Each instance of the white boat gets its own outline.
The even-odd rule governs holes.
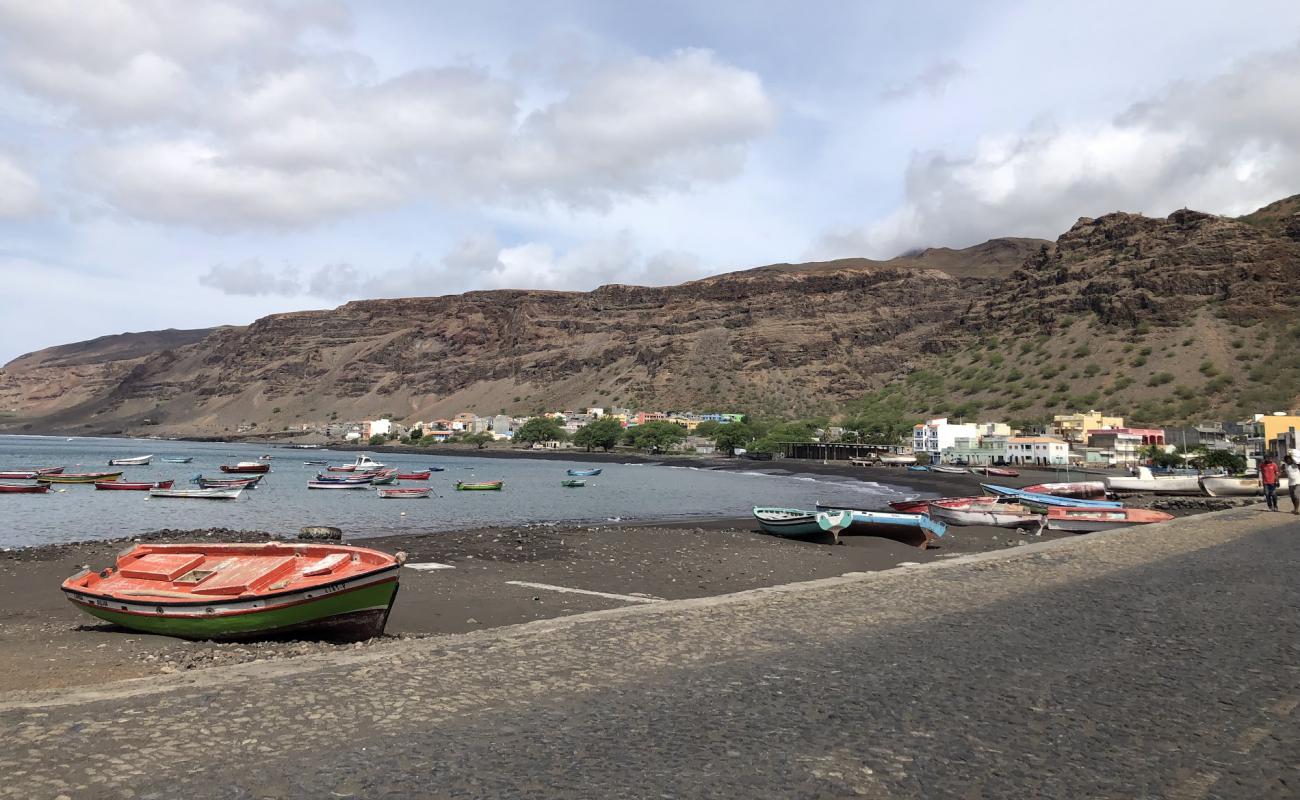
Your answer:
[[[1163,512],[1149,509],[1127,508],[1110,509],[1099,508],[1055,507],[1048,510],[1046,525],[1047,529],[1081,533],[1099,531],[1142,524],[1148,524],[1167,521],[1173,519],[1173,515]]]
[[[373,486],[369,480],[356,480],[354,481],[308,481],[307,485],[309,489],[360,489],[367,490]]]
[[[188,489],[150,489],[150,497],[171,498],[177,498],[235,500],[242,494],[243,488],[234,488]]]
[[[1263,494],[1263,489],[1259,477],[1254,475],[1247,476],[1205,476],[1200,479],[1200,484],[1205,493],[1211,497],[1254,496]],[[1289,488],[1288,478],[1279,478],[1278,492],[1285,493]]]
[[[154,456],[151,454],[143,456],[126,458],[111,459],[106,463],[110,466],[149,465]]]
[[[978,503],[965,499],[957,500],[940,500],[929,503],[929,517],[949,525],[964,526],[983,526],[1013,528],[1030,528],[1041,529],[1043,520],[1042,516],[1018,504]]]
[[[1149,492],[1165,494],[1201,494],[1201,488],[1198,475],[1154,475],[1148,467],[1139,467],[1138,476],[1109,476],[1104,479],[1106,491],[1131,492]]]
[[[968,468],[955,466],[936,465],[931,467],[932,472],[951,474],[965,474],[969,472]]]
[[[896,466],[911,465],[916,463],[916,458],[912,455],[893,455],[889,456],[880,456],[878,464],[889,466]]]
[[[376,461],[366,454],[362,454],[357,456],[352,465],[355,471],[371,471],[385,468],[385,464]]]

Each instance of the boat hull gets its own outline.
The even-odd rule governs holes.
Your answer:
[[[923,514],[913,514],[898,512],[881,512],[842,509],[818,513],[816,519],[820,528],[836,535],[864,535],[885,538],[925,549],[934,541],[946,533],[946,525]]]
[[[366,639],[381,635],[398,588],[394,569],[392,574],[377,580],[370,580],[320,596],[291,596],[261,609],[249,609],[250,603],[201,604],[190,609],[152,603],[124,603],[116,599],[103,599],[64,589],[69,600],[84,612],[107,622],[141,632],[189,639],[227,641],[298,635],[312,631],[331,638]],[[205,613],[208,607],[215,609],[213,615]]]
[[[115,472],[71,474],[45,474],[36,476],[36,480],[42,483],[73,484],[91,484],[98,482],[117,481],[123,473],[119,471]]]
[[[1263,494],[1263,488],[1258,477],[1253,476],[1245,477],[1216,476],[1214,477],[1203,477],[1200,482],[1203,490],[1208,496],[1215,497],[1246,496],[1258,496]],[[1284,493],[1289,490],[1289,482],[1287,478],[1280,478],[1278,491]]]
[[[948,525],[963,526],[980,526],[1014,528],[1039,528],[1042,523],[1042,517],[1023,508],[1013,509],[1007,506],[983,504],[970,504],[965,507],[950,508],[936,503],[931,503],[929,513],[932,518],[943,522]]]
[[[119,482],[121,481],[101,481],[94,484],[96,490],[137,491],[148,491],[154,489],[171,489],[175,482],[170,480],[153,483]]]
[[[393,488],[379,489],[377,493],[380,498],[385,499],[426,499],[430,497],[431,493],[431,489],[426,487],[422,488]]]
[[[153,455],[130,458],[118,459],[110,459],[107,463],[108,466],[141,466],[150,465]]]
[[[307,485],[309,489],[338,489],[367,490],[371,488],[370,481],[309,481]]]
[[[173,489],[153,488],[148,491],[151,498],[187,499],[230,500],[237,500],[244,488],[199,489]]]
[[[249,464],[247,465],[221,465],[220,469],[223,473],[240,474],[257,474],[268,473],[270,470],[270,464]]]
[[[1172,515],[1158,511],[1146,509],[1094,509],[1059,508],[1049,510],[1046,520],[1047,529],[1079,533],[1093,532],[1167,521],[1173,519]]]
[[[1201,489],[1198,476],[1171,476],[1149,477],[1108,476],[1105,480],[1106,490],[1121,492],[1147,492],[1159,494],[1201,494]]]
[[[595,468],[593,469],[570,469],[566,470],[566,474],[573,477],[592,477],[600,475],[602,472],[602,468]]]
[[[468,483],[458,482],[454,485],[457,491],[497,491],[503,489],[503,482],[479,483]]]
[[[1102,481],[1087,481],[1079,482],[1044,483],[1023,487],[1022,491],[1039,494],[1080,499],[1104,499],[1106,494],[1106,484]]]
[[[48,484],[18,485],[10,484],[0,484],[0,494],[24,494],[47,493],[50,488]]]
[[[769,514],[765,515],[761,509],[756,509],[754,515],[761,529],[770,534],[786,537],[800,537],[822,535],[825,531],[818,525],[816,512],[806,512],[801,515],[793,515],[786,518],[774,517]]]

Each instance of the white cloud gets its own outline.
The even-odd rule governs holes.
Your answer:
[[[13,160],[0,152],[0,218],[28,216],[42,209],[43,205],[40,188],[36,179],[24,170]]]
[[[918,246],[966,246],[997,235],[1056,237],[1082,214],[1095,215],[1119,209],[1160,215],[1185,206],[1222,214],[1241,214],[1296,191],[1300,184],[1300,102],[1300,47],[1245,60],[1207,82],[1178,84],[1107,122],[1043,125],[1020,134],[984,137],[969,155],[956,157],[938,153],[915,154],[907,170],[904,203],[892,214],[859,228],[824,234],[815,252],[816,257],[856,255],[888,257]]]
[[[611,54],[538,77],[546,90],[535,97],[529,76],[516,72],[500,77],[474,64],[429,65],[382,77],[370,57],[340,46],[347,16],[332,5],[212,0],[81,3],[65,0],[37,4],[0,0],[0,75],[34,96],[74,114],[88,142],[76,172],[87,189],[133,217],[218,230],[304,226],[429,196],[452,206],[486,203],[608,208],[617,198],[678,190],[731,177],[742,168],[747,146],[770,130],[775,113],[758,77],[702,49],[680,50],[658,58]]]
[[[934,63],[906,81],[891,85],[880,93],[881,99],[888,101],[906,100],[921,94],[934,98],[941,96],[953,82],[968,71],[955,60],[945,59]]]
[[[234,265],[220,264],[213,265],[197,279],[201,285],[216,289],[227,295],[251,296],[272,295],[291,295],[300,293],[297,273],[292,270],[285,270],[277,273],[267,268],[260,260],[251,259]]]

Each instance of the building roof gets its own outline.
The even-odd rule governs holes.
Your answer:
[[[1028,437],[1022,436],[1020,437],[1009,437],[1007,441],[1015,443],[1042,443],[1065,444],[1064,440],[1058,438],[1045,436],[1030,436]]]

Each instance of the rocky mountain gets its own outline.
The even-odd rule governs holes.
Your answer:
[[[332,310],[272,315],[245,327],[123,335],[45,350],[16,359],[0,371],[0,425],[8,430],[220,433],[254,422],[261,430],[382,414],[417,420],[471,409],[481,414],[593,405],[740,410],[776,414],[813,414],[884,401],[914,413],[959,411],[1031,416],[1069,405],[1106,404],[1130,414],[1183,418],[1245,410],[1259,403],[1291,404],[1300,389],[1290,366],[1300,334],[1300,230],[1293,198],[1238,220],[1183,210],[1162,219],[1123,213],[1082,219],[1055,241],[999,238],[965,250],[929,249],[885,261],[853,259],[807,264],[777,264],[668,287],[608,285],[589,292],[493,291],[441,297],[356,301]]]

